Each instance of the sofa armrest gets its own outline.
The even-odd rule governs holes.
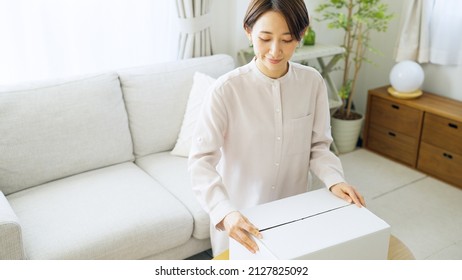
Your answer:
[[[0,190],[0,260],[12,260],[25,259],[25,252],[23,244],[21,227],[19,221],[17,217],[3,193]]]

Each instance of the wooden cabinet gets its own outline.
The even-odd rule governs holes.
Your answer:
[[[425,92],[420,98],[407,100],[394,98],[387,91],[388,86],[369,90],[368,95],[367,109],[364,133],[364,144],[366,148],[414,168],[454,185],[462,188],[462,102]]]
[[[394,100],[385,99],[379,96],[369,95],[371,109],[365,117],[369,116],[368,136],[366,142],[368,148],[384,155],[392,158],[415,168],[417,156],[420,130],[423,116],[423,112],[419,110],[394,101]]]
[[[435,114],[429,113],[425,113],[424,125],[422,131],[421,143],[417,168],[425,172],[462,188],[462,123],[450,118],[441,117]]]

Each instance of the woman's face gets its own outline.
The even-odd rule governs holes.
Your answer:
[[[256,64],[262,73],[271,78],[278,78],[282,76],[287,72],[289,59],[291,58],[299,42],[291,35],[287,24],[282,14],[278,12],[268,11],[260,16],[260,17],[255,23],[252,29],[247,29],[246,31],[247,35],[253,44],[254,51],[256,56]]]

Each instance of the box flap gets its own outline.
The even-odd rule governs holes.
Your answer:
[[[329,212],[296,222],[277,227],[271,228],[263,233],[263,238],[259,241],[264,244],[274,257],[281,259],[299,259],[314,252],[359,238],[384,230],[389,230],[389,225],[377,217],[367,209],[363,207],[359,208],[354,205],[350,205]],[[331,257],[334,259],[339,257],[335,255]],[[361,249],[367,250],[366,247]]]
[[[241,213],[247,217],[255,226],[261,230],[272,228],[280,225],[285,224],[332,210],[349,205],[351,204],[337,197],[325,188],[313,191],[275,201],[260,205],[257,207],[241,210]]]
[[[365,259],[385,259],[387,255],[390,226],[364,207],[360,208],[337,197],[326,189],[320,189],[243,210],[243,214],[262,231],[263,238],[256,241],[260,249],[256,254],[252,254],[241,245],[230,238],[230,259]]]

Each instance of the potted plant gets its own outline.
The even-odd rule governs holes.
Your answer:
[[[319,5],[315,10],[322,16],[317,20],[324,21],[328,21],[328,29],[341,29],[345,32],[342,45],[345,49],[341,70],[343,70],[343,77],[341,86],[339,90],[339,94],[344,104],[334,113],[332,121],[332,131],[335,142],[340,152],[348,152],[355,148],[361,128],[363,116],[356,112],[352,112],[352,104],[361,67],[363,62],[372,63],[367,57],[368,51],[379,55],[379,52],[370,46],[370,35],[372,31],[383,32],[387,30],[388,24],[393,17],[393,14],[387,12],[388,6],[380,0],[328,0],[324,3]],[[345,129],[351,125],[345,123],[347,120],[349,124],[351,120],[356,120],[355,131],[345,133]],[[341,138],[349,134],[353,138],[342,145]]]

